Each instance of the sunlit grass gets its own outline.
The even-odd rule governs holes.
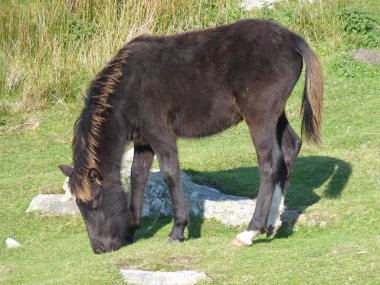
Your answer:
[[[380,151],[379,121],[380,116],[379,67],[354,62],[345,52],[355,47],[369,47],[372,42],[365,43],[366,35],[359,35],[353,40],[342,29],[341,12],[345,9],[365,9],[369,15],[380,15],[377,1],[316,1],[312,5],[299,0],[277,5],[273,8],[243,12],[234,0],[220,1],[165,0],[155,1],[22,1],[6,0],[0,2],[0,245],[9,236],[21,242],[23,247],[11,250],[0,247],[0,284],[123,284],[118,271],[121,267],[151,270],[189,270],[204,271],[211,279],[210,284],[378,284],[380,279],[379,195]],[[325,72],[326,85],[322,149],[316,149],[304,144],[297,162],[286,198],[287,206],[304,214],[304,221],[299,221],[294,231],[283,231],[275,238],[260,237],[250,248],[233,248],[229,242],[245,227],[233,228],[212,220],[191,219],[186,242],[174,246],[165,244],[172,224],[172,218],[144,219],[143,228],[137,232],[137,242],[114,253],[99,255],[92,254],[82,217],[60,217],[24,212],[36,194],[59,189],[64,179],[56,165],[71,162],[70,144],[73,126],[82,106],[81,98],[93,76],[125,41],[141,33],[168,34],[219,25],[251,16],[273,19],[306,37],[320,55]],[[256,197],[259,183],[257,161],[247,127],[243,123],[209,139],[179,140],[181,168],[192,174],[195,181],[211,184],[230,194]],[[303,76],[287,103],[287,113],[293,127],[299,134],[300,124],[299,114],[303,81]]]

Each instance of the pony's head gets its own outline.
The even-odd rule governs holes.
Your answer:
[[[75,198],[76,203],[79,208],[86,225],[92,249],[96,253],[102,253],[116,250],[127,244],[129,240],[127,219],[128,215],[127,195],[123,190],[119,183],[103,181],[99,171],[92,169],[88,171],[79,171],[67,165],[60,165],[59,167],[64,174],[69,177],[69,187]]]

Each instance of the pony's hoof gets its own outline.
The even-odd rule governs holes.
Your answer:
[[[180,240],[176,240],[171,238],[170,236],[167,241],[168,244],[177,244],[181,242]]]
[[[237,238],[235,238],[231,243],[232,245],[242,247],[246,247],[252,245],[252,243],[248,243],[248,244],[244,242]]]
[[[234,240],[232,242],[233,245],[240,246],[248,246],[252,245],[252,239],[259,234],[259,231],[255,230],[247,230],[238,234]]]
[[[266,234],[267,238],[273,235],[274,235],[280,230],[281,226],[282,225],[278,225],[274,227],[271,224],[267,229]]]

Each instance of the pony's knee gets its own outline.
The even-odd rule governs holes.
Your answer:
[[[297,135],[295,142],[295,146],[294,151],[296,156],[297,156],[302,146],[302,141]]]
[[[173,167],[163,167],[161,170],[161,174],[165,182],[167,183],[168,187],[175,184],[176,183],[178,179],[177,179],[179,174],[179,170]]]
[[[296,134],[293,136],[293,140],[292,143],[288,148],[284,148],[283,153],[284,151],[284,160],[288,170],[288,173],[293,167],[299,152],[302,146],[302,140]]]

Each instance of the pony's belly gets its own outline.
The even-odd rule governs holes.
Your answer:
[[[227,112],[226,113],[224,109],[224,113],[218,114],[214,114],[213,116],[201,115],[196,116],[191,120],[180,120],[174,124],[174,131],[178,137],[201,137],[213,135],[221,132],[230,127],[239,123],[242,119],[241,115],[236,112]]]

